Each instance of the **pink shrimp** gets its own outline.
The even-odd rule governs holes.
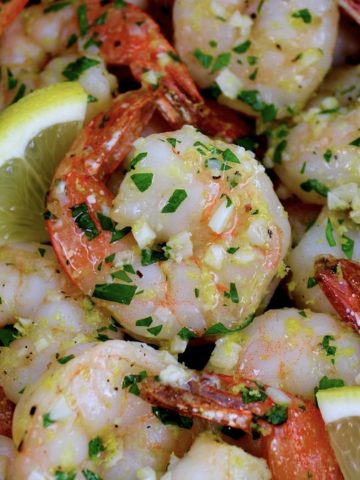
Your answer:
[[[0,13],[0,36],[6,28],[19,14],[27,3],[27,0],[12,0],[5,2],[6,1],[1,2]]]
[[[319,480],[339,479],[343,478],[330,445],[327,432],[318,409],[309,401],[305,401],[282,391],[283,399],[287,399],[287,405],[276,403],[269,395],[273,392],[266,386],[245,378],[202,373],[194,373],[187,381],[178,382],[176,386],[163,383],[163,380],[150,377],[143,380],[140,385],[141,397],[154,405],[176,411],[182,415],[199,417],[214,423],[248,432],[256,432],[261,435],[260,442],[260,454],[267,459],[274,480],[311,478]]]
[[[360,333],[360,263],[344,259],[338,259],[330,255],[318,259],[315,263],[315,277],[328,299],[342,320],[352,327],[356,332]]]

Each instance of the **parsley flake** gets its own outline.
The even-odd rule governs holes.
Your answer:
[[[139,191],[143,193],[144,192],[152,185],[153,177],[154,175],[151,173],[138,173],[131,175],[131,179],[134,183]]]
[[[117,283],[113,283],[109,284],[96,284],[92,295],[93,297],[114,302],[126,305],[130,305],[133,298],[138,287],[134,285],[121,284]]]
[[[173,213],[178,209],[182,202],[186,199],[188,195],[184,189],[176,189],[172,194],[163,208],[162,207],[161,213]]]
[[[74,220],[77,225],[85,234],[89,241],[93,239],[100,234],[99,230],[97,228],[95,223],[90,216],[87,205],[85,203],[81,203],[71,208],[72,216]]]
[[[87,70],[100,63],[100,61],[98,60],[86,57],[81,57],[73,62],[67,65],[65,69],[62,71],[62,75],[66,78],[71,81],[78,80],[82,73]]]
[[[160,407],[152,407],[152,410],[155,416],[165,425],[174,425],[186,429],[191,429],[193,425],[193,420],[189,417],[183,416],[174,411],[170,410]]]
[[[305,9],[301,9],[293,13],[292,16],[293,18],[302,19],[305,24],[307,24],[311,23],[312,19],[312,16],[310,12],[306,7]]]

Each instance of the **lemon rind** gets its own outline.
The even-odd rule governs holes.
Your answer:
[[[74,121],[83,121],[85,117],[87,105],[87,96],[81,85],[77,82],[63,82],[40,89],[36,90],[17,102],[16,104],[10,106],[0,114],[0,166],[12,158],[23,158],[27,144],[43,130],[56,124],[64,123]]]
[[[355,387],[347,386],[349,387],[344,387],[321,390],[317,392],[316,396],[321,413],[322,416],[326,424],[327,424],[349,417],[360,417],[360,387]]]

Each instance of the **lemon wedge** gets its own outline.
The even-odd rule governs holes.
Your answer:
[[[318,391],[316,395],[319,407],[329,433],[331,444],[333,448],[338,462],[345,479],[346,480],[360,480],[360,386],[350,386],[348,387],[332,388]]]
[[[43,218],[46,194],[56,167],[71,145],[83,125],[87,106],[87,95],[78,82],[66,82],[49,86],[35,91],[4,110],[0,115],[0,244],[16,241],[34,242],[46,242],[48,237]]]

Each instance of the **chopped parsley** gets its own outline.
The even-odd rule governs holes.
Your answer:
[[[176,211],[184,200],[187,198],[187,194],[185,190],[183,189],[176,189],[172,194],[163,208],[162,207],[161,213],[172,213]]]
[[[276,117],[277,112],[276,107],[272,104],[268,104],[263,101],[260,96],[260,92],[257,90],[243,90],[238,94],[237,98],[242,101],[249,106],[255,111],[260,113],[263,121],[268,122],[273,121]]]
[[[135,323],[136,326],[143,327],[148,327],[152,324],[153,320],[151,316],[145,318],[137,320]]]
[[[309,289],[315,287],[318,283],[318,282],[315,277],[308,277],[307,284],[307,288]]]
[[[166,141],[174,148],[176,147],[176,143],[179,142],[181,142],[176,139],[177,138],[167,138]]]
[[[154,336],[157,336],[161,331],[163,327],[163,325],[158,325],[153,327],[147,328],[147,332]]]
[[[115,0],[114,4],[114,8],[119,9],[121,9],[125,7],[126,6],[126,2],[123,0]]]
[[[147,156],[147,152],[141,152],[132,159],[130,164],[130,168],[133,169],[135,168],[136,164],[140,162],[141,160]]]
[[[105,447],[103,443],[101,438],[98,436],[90,440],[90,441],[88,445],[88,455],[91,460],[92,460],[97,457],[100,453],[105,451]]]
[[[211,70],[211,73],[215,73],[227,66],[228,66],[231,60],[231,54],[230,52],[226,52],[219,55],[215,58],[214,63]]]
[[[14,104],[22,98],[25,94],[26,90],[26,86],[25,84],[21,84],[18,90],[11,103],[12,104]]]
[[[264,417],[267,421],[273,425],[279,425],[287,421],[288,415],[288,407],[284,405],[276,404],[272,406],[264,416]]]
[[[230,284],[230,288],[228,292],[224,292],[224,296],[232,301],[232,303],[236,303],[235,304],[239,303],[239,297],[235,282],[234,284],[232,281]]]
[[[304,191],[309,192],[313,191],[319,194],[320,196],[327,197],[328,191],[329,191],[328,187],[316,179],[309,179],[301,184],[300,186]]]
[[[282,162],[282,156],[285,149],[287,145],[287,141],[284,139],[280,143],[279,142],[275,148],[273,158],[274,163],[281,164]]]
[[[306,7],[305,9],[301,9],[293,13],[292,16],[293,18],[302,19],[305,24],[308,24],[312,22],[312,16],[310,12]]]
[[[50,426],[55,423],[55,420],[51,419],[50,414],[49,412],[42,416],[42,424],[44,428],[48,428]]]
[[[233,50],[235,53],[240,54],[244,53],[250,48],[251,44],[252,43],[248,40],[246,40],[246,41],[234,47]]]
[[[0,329],[0,347],[8,347],[12,342],[18,338],[19,334],[18,330],[12,325],[6,325],[6,326]],[[2,304],[2,300],[0,298],[0,304]]]
[[[87,70],[100,63],[100,61],[98,60],[86,57],[81,57],[73,62],[67,65],[65,69],[63,70],[62,75],[66,78],[71,81],[78,80],[82,73]]]
[[[250,150],[254,152],[255,152],[259,145],[259,144],[256,138],[252,136],[246,136],[238,138],[237,138],[234,143],[245,148],[245,150]]]
[[[147,266],[160,261],[165,261],[168,259],[163,251],[158,251],[147,248],[148,249],[142,249],[141,252],[141,265],[143,266]]]
[[[319,385],[314,389],[315,394],[320,390],[325,390],[325,389],[341,387],[345,386],[345,382],[341,379],[334,378],[332,379],[325,376],[320,379]]]
[[[335,356],[337,348],[335,345],[330,345],[330,342],[335,341],[335,337],[331,335],[325,335],[322,340],[321,344],[320,344],[322,348],[325,352],[327,357],[328,356],[332,356],[331,361],[334,365],[335,361]]]
[[[324,152],[323,157],[327,163],[329,163],[333,155],[332,151],[329,149],[327,149],[325,153]]]
[[[133,281],[129,276],[124,270],[119,270],[111,273],[111,277],[122,281],[126,283],[132,283]]]
[[[97,284],[92,295],[93,297],[114,302],[125,305],[130,305],[133,298],[138,287],[134,285],[121,284],[117,283],[112,283],[110,284]]]
[[[14,76],[9,68],[8,67],[7,72],[8,86],[8,90],[10,90],[14,89],[17,85],[18,81]]]
[[[195,338],[198,336],[192,330],[186,327],[183,327],[177,334],[182,340],[187,341],[191,339]]]
[[[198,48],[194,50],[193,54],[198,61],[199,61],[204,68],[209,68],[213,60],[213,56],[211,55],[206,54],[199,49]]]
[[[101,477],[90,470],[89,469],[85,469],[81,471],[81,472],[85,478],[85,480],[102,480],[102,478]]]
[[[44,256],[46,252],[47,251],[43,248],[38,248],[39,255],[42,257],[44,257]]]
[[[265,392],[261,389],[255,389],[244,386],[240,391],[243,402],[245,403],[262,402],[266,400],[267,396]]]
[[[128,388],[129,386],[129,392],[137,396],[139,396],[140,392],[138,385],[141,381],[147,377],[147,373],[144,369],[144,371],[142,371],[138,374],[131,374],[124,377],[122,385],[122,389]]]
[[[345,235],[342,235],[341,242],[341,249],[345,255],[347,259],[351,260],[353,258],[354,244],[354,240],[349,237]]]
[[[75,480],[76,476],[77,475],[75,471],[66,472],[59,470],[58,469],[55,473],[55,480]]]
[[[332,223],[330,219],[328,217],[327,221],[326,228],[325,232],[327,241],[329,246],[331,247],[335,247],[336,245],[336,243],[333,232],[334,232]]]
[[[83,36],[87,34],[89,29],[89,27],[87,15],[87,7],[85,4],[81,4],[78,8],[77,11],[77,15],[79,26],[80,31],[80,35]]]
[[[214,335],[224,335],[229,334],[243,330],[245,328],[252,323],[255,317],[255,315],[254,314],[250,314],[239,327],[232,329],[227,328],[225,325],[220,322],[213,325],[206,330],[204,334],[205,336]]]
[[[76,34],[74,34],[74,33],[70,35],[68,39],[66,47],[69,48],[76,43],[78,38]]]
[[[351,142],[349,145],[360,147],[360,137],[358,137],[358,138]]]
[[[73,354],[68,355],[63,357],[61,357],[57,359],[58,363],[63,365],[67,363],[76,357],[75,356],[74,354]]]
[[[222,152],[222,158],[223,158],[225,162],[230,162],[240,164],[240,161],[236,155],[228,148]]]
[[[112,235],[110,243],[113,243],[121,239],[131,232],[131,227],[125,227],[119,230],[115,229],[112,231]]]
[[[170,410],[160,407],[152,407],[152,411],[157,418],[165,425],[174,425],[186,429],[191,429],[193,425],[193,421],[192,418],[180,415],[180,414],[174,411]]]
[[[97,228],[95,223],[90,216],[87,205],[85,203],[81,203],[71,208],[72,216],[74,220],[77,225],[85,234],[89,241],[93,239],[100,234],[99,230]]]
[[[151,173],[136,173],[130,176],[131,179],[134,183],[139,191],[143,193],[144,192],[152,185],[153,177],[154,175]]]

